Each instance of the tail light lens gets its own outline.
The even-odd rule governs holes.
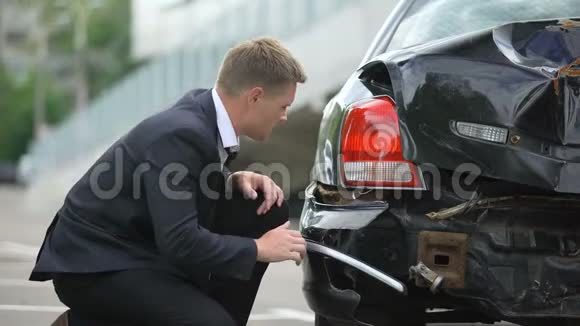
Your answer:
[[[368,100],[355,104],[349,111],[344,122],[341,138],[341,164],[344,184],[348,186],[361,187],[419,189],[425,189],[419,169],[412,163],[403,158],[398,116],[397,115],[394,102],[388,97],[381,97]]]

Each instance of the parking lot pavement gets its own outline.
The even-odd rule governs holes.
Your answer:
[[[22,326],[49,325],[65,308],[55,295],[50,282],[40,283],[26,281],[27,276],[33,265],[35,247],[11,242],[0,242],[0,325]],[[299,288],[300,270],[292,263],[283,263],[270,266],[256,301],[254,310],[249,325],[259,326],[264,325],[271,325],[275,320],[277,325],[311,325],[314,319],[313,315],[306,306]]]
[[[0,187],[0,326],[24,326],[49,325],[65,308],[55,295],[50,282],[39,283],[26,281],[31,269],[46,228],[51,220],[53,213],[49,212],[44,216],[30,216],[24,206],[23,198],[24,194],[23,190]],[[313,325],[314,316],[306,306],[300,290],[301,270],[291,262],[270,265],[257,297],[249,325],[254,326],[271,325],[275,322],[278,326],[295,325]]]

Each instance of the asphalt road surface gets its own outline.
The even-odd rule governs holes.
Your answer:
[[[45,230],[51,219],[52,212],[48,212],[43,216],[30,216],[23,212],[22,190],[0,187],[0,326],[32,326],[49,325],[65,308],[54,294],[51,284],[26,281]],[[294,325],[298,326],[313,325],[314,316],[305,303],[300,289],[302,276],[300,268],[291,262],[271,265],[258,294],[249,325],[253,326],[272,325],[281,326]],[[514,325],[504,323],[496,325]]]

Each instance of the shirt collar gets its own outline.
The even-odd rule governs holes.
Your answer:
[[[215,87],[212,90],[212,97],[216,111],[217,125],[223,147],[227,148],[235,146],[239,146],[239,141],[238,137],[237,137],[230,118],[221,99],[218,94]]]

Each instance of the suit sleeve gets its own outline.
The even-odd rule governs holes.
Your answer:
[[[202,271],[244,280],[250,279],[256,261],[257,251],[254,239],[235,236],[214,234],[200,225],[197,207],[197,198],[200,182],[205,168],[202,164],[201,152],[194,140],[177,133],[164,136],[148,147],[145,157],[151,168],[144,176],[144,186],[147,205],[152,218],[156,243],[159,250],[171,262],[187,272],[198,273]],[[201,184],[207,184],[206,180],[202,180]]]

